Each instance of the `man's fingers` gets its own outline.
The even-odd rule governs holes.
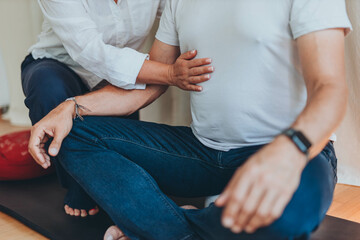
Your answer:
[[[214,71],[214,67],[210,66],[205,66],[207,67],[197,67],[190,69],[189,73],[190,73],[191,76],[197,76],[209,73],[213,73]]]
[[[45,133],[42,129],[34,127],[33,127],[31,136],[29,141],[28,150],[29,152],[37,163],[41,165],[45,163],[46,161],[46,160],[41,153],[41,145],[40,147],[43,138],[45,137]]]
[[[50,158],[46,153],[42,153],[43,158],[44,156],[45,161],[46,162],[40,165],[45,169],[48,169],[46,168],[50,167],[51,163],[50,162]]]
[[[276,201],[272,208],[271,215],[275,218],[273,219],[278,219],[282,214],[290,199],[291,198],[285,195],[287,194],[282,194]]]
[[[59,134],[55,132],[55,135],[49,147],[49,153],[50,155],[56,157],[61,147],[62,142],[64,138],[64,136]]]
[[[197,54],[197,51],[195,50],[191,50],[193,51],[189,51],[182,54],[179,58],[181,59],[190,60],[194,58]]]
[[[231,198],[230,199],[226,205],[226,206],[223,211],[222,219],[222,223],[224,227],[229,228],[233,228],[237,214],[239,211],[241,207],[241,201],[240,203],[237,199]]]
[[[207,65],[212,63],[212,59],[208,58],[202,58],[200,59],[194,59],[188,62],[188,66],[191,68]]]
[[[41,145],[44,145],[49,139],[48,135],[45,134],[45,135],[41,141]]]
[[[217,199],[215,202],[215,205],[218,207],[223,207],[227,204],[230,199],[232,191],[235,185],[235,181],[231,180],[227,187],[225,189]]]
[[[251,187],[251,183],[248,179],[241,176],[237,180],[236,178],[236,182],[233,187],[228,191],[231,191],[231,196],[223,212],[222,219],[222,220],[224,227],[230,228],[234,227],[234,223],[235,224],[238,217],[238,214],[243,207],[244,201],[245,203],[247,193]],[[242,231],[240,230],[242,229],[238,230],[236,231]]]
[[[233,178],[232,178],[222,193],[215,202],[215,205],[219,207],[224,207],[230,199],[236,185],[240,177],[236,172]]]
[[[44,168],[47,168],[49,164],[49,161],[45,154],[40,151],[30,151],[29,149],[29,152],[36,162]]]
[[[252,233],[254,232],[261,227],[267,226],[268,225],[272,223],[274,219],[272,215],[271,214],[271,208],[275,201],[277,196],[278,196],[277,191],[268,190],[257,206],[255,212],[248,221],[244,228],[247,233]]]
[[[264,195],[264,189],[260,186],[255,185],[257,184],[253,184],[250,188],[248,193],[246,197],[244,199],[243,203],[240,208],[236,214],[235,224],[234,225],[232,229],[232,231],[236,233],[240,233],[241,231],[246,230],[245,228],[250,219],[255,215],[256,211],[257,208],[260,203],[261,200]]]

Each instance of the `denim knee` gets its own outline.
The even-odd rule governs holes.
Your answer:
[[[65,165],[69,164],[73,164],[76,159],[74,156],[74,152],[85,152],[88,150],[93,150],[101,146],[97,143],[97,138],[91,134],[91,130],[86,127],[87,123],[77,119],[73,121],[73,126],[71,131],[67,137],[63,140],[61,148],[59,154],[59,160],[65,164]]]
[[[284,236],[291,237],[308,236],[319,226],[325,216],[331,204],[336,181],[336,175],[333,168],[334,155],[329,157],[327,153],[329,146],[327,146],[326,149],[311,161],[304,170],[302,176],[300,184],[292,199],[286,208],[280,219],[273,224],[272,229]]]

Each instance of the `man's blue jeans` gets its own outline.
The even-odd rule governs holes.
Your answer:
[[[237,168],[243,164],[250,156],[258,151],[262,146],[246,147],[225,152],[208,148],[199,142],[188,127],[176,127],[113,117],[86,117],[84,122],[76,120],[72,131],[63,144],[59,159],[64,168],[70,173],[111,217],[116,224],[132,239],[175,240],[186,239],[233,240],[307,239],[310,234],[321,222],[331,203],[336,180],[336,159],[332,143],[329,143],[321,153],[309,163],[303,172],[300,185],[281,217],[269,227],[263,228],[251,235],[245,234],[234,234],[222,227],[220,219],[222,210],[213,205],[201,210],[185,210],[177,206],[167,195],[186,197],[196,197],[220,194]]]
[[[39,121],[67,98],[82,95],[89,91],[78,75],[66,65],[56,60],[47,58],[35,59],[30,53],[21,64],[21,77],[24,94],[26,95],[25,104],[29,110],[29,116],[33,125]],[[54,157],[52,161],[56,168],[57,175],[62,186],[68,189],[64,202],[73,208],[89,210],[95,207],[95,204],[87,195],[74,179],[72,179],[57,161]],[[131,116],[134,120],[139,118],[138,113]]]

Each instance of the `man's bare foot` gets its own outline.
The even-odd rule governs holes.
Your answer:
[[[185,205],[180,207],[187,210],[194,210],[199,209],[194,206],[190,205]]]
[[[76,216],[87,217],[88,215],[92,216],[95,215],[99,212],[99,208],[97,206],[93,209],[89,210],[88,212],[85,210],[81,209],[81,210],[72,208],[65,204],[64,209],[66,213],[67,214],[72,216]]]
[[[126,236],[125,235],[117,226],[112,226],[110,227],[109,227],[104,236],[104,240],[132,240]]]

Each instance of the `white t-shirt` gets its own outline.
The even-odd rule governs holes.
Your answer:
[[[104,79],[116,86],[126,89],[145,89],[145,84],[135,84],[140,70],[148,55],[138,52],[152,28],[156,16],[160,16],[166,0],[118,0],[117,4],[112,0],[38,0],[39,4],[44,15],[43,31],[39,36],[39,42],[29,49],[35,59],[42,58],[52,58],[64,63],[74,70],[91,89]]]
[[[307,96],[295,39],[305,34],[320,30],[332,28],[345,28],[348,32],[352,27],[346,14],[345,0],[187,0],[169,0],[166,5],[156,37],[160,41],[170,45],[180,46],[182,52],[194,49],[198,50],[198,58],[207,57],[212,57],[215,70],[210,81],[201,84],[203,92],[191,92],[192,130],[196,137],[205,145],[211,148],[225,151],[241,147],[269,143],[279,134],[293,123],[303,109],[306,103]]]

